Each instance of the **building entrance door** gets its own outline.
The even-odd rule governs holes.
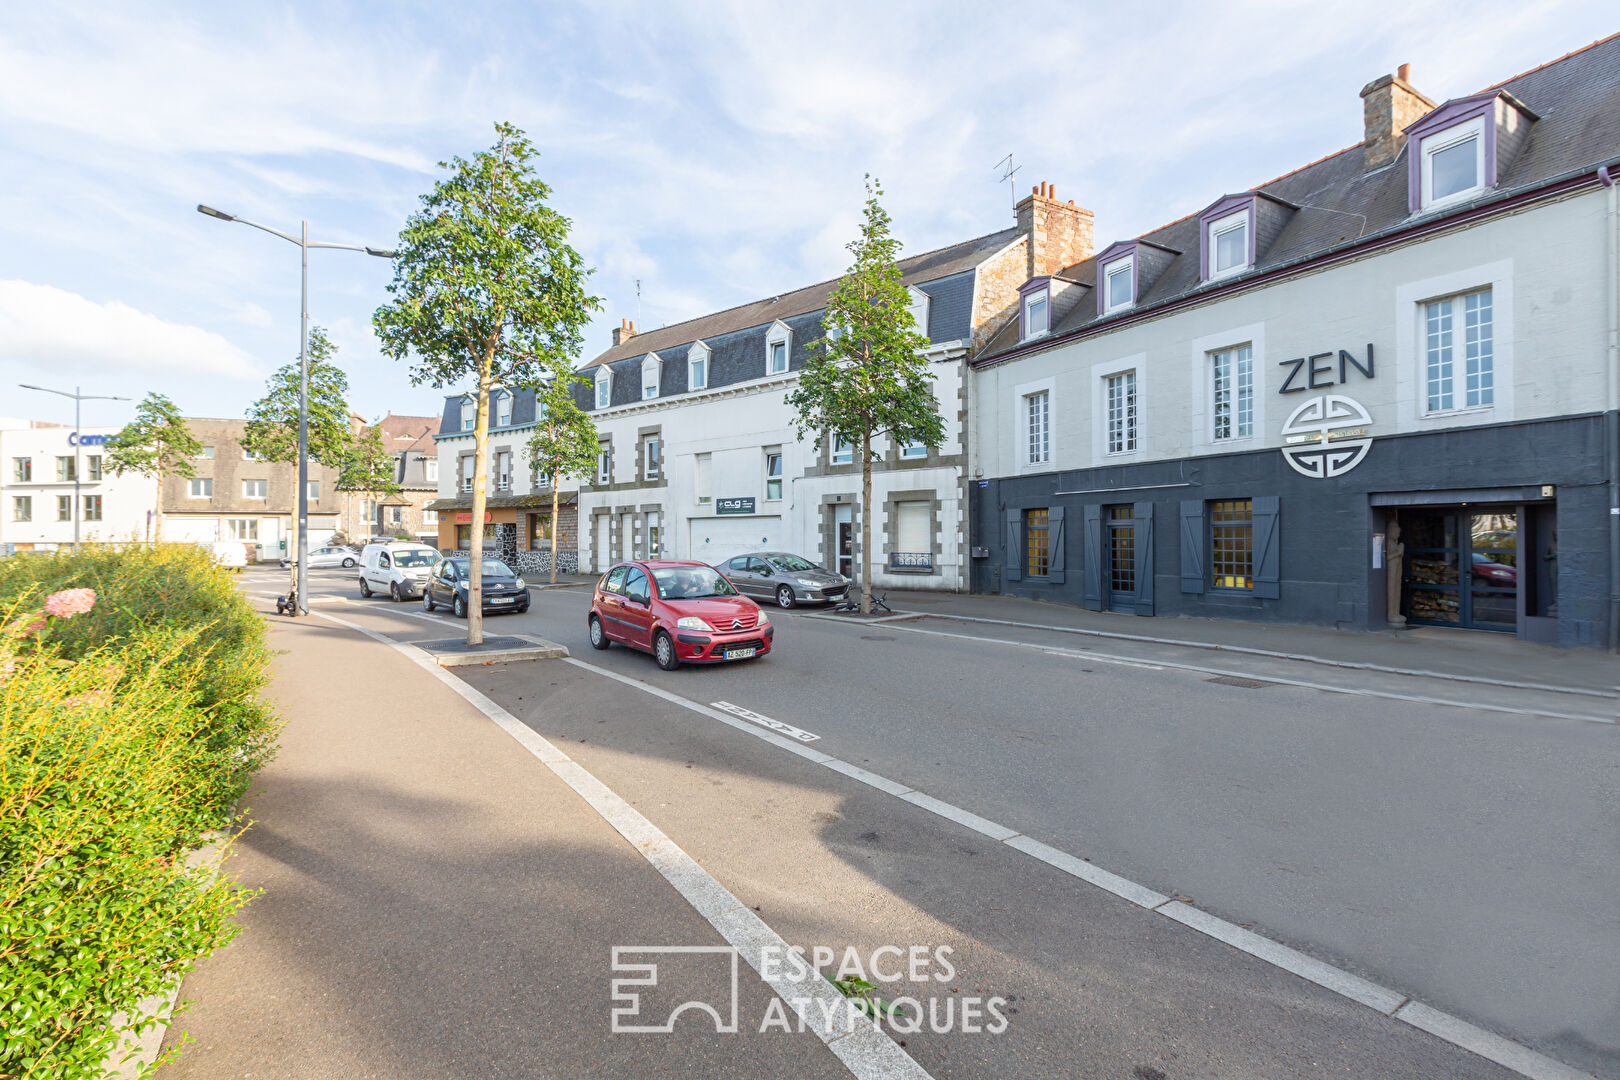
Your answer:
[[[1517,631],[1519,603],[1519,517],[1516,506],[1496,508],[1442,508],[1401,511],[1402,538],[1406,546],[1402,586],[1402,612],[1409,622],[1511,632]]]
[[[854,559],[853,506],[840,504],[834,507],[836,572],[854,580]]]
[[[1107,507],[1109,610],[1131,613],[1135,611],[1137,586],[1137,579],[1134,507],[1129,505]]]

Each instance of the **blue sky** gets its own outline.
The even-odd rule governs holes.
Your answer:
[[[7,4],[0,22],[0,415],[70,421],[72,404],[14,388],[24,381],[136,397],[157,389],[194,416],[239,416],[273,368],[297,355],[298,251],[269,235],[195,214],[199,201],[294,232],[307,217],[313,239],[386,246],[437,175],[435,162],[488,146],[496,119],[523,126],[541,150],[540,168],[604,299],[581,359],[601,351],[621,317],[637,317],[646,329],[837,275],[858,216],[864,171],[880,176],[907,252],[923,251],[1011,225],[1011,194],[993,166],[1011,151],[1021,194],[1043,179],[1096,213],[1097,247],[1139,233],[1360,140],[1362,84],[1411,61],[1415,85],[1437,101],[1475,91],[1618,30],[1610,2],[1477,3],[1359,2],[1124,5],[1033,3],[930,3],[268,4]],[[369,323],[391,273],[386,262],[350,252],[312,252],[310,313],[337,341],[359,414],[437,412],[441,391],[410,385],[404,366],[379,356]],[[86,423],[123,423],[129,405],[90,404]]]

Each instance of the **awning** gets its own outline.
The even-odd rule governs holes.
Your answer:
[[[517,496],[491,496],[486,499],[486,510],[509,509],[550,509],[553,500],[549,493]],[[424,509],[439,511],[471,510],[473,503],[471,494],[449,498],[441,498],[428,502]],[[577,501],[578,492],[563,492],[558,499],[559,507],[571,505]]]

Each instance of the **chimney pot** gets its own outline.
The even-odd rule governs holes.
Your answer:
[[[1397,76],[1401,82],[1410,83],[1411,63],[1402,63],[1397,70]]]

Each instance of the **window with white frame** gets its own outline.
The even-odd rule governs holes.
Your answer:
[[[89,455],[85,458],[86,466],[86,479],[90,481],[100,481],[102,477],[102,455]]]
[[[57,521],[70,521],[72,518],[72,495],[61,495],[57,497]]]
[[[460,406],[460,412],[461,430],[466,431],[474,430],[476,421],[476,403],[469,397],[463,397]]]
[[[395,505],[388,508],[389,524],[396,526],[403,525],[403,507]]]
[[[32,476],[32,458],[27,456],[13,457],[13,473],[15,482],[31,482]]]
[[[833,444],[830,460],[832,465],[843,465],[852,464],[853,458],[853,447],[851,443],[842,437],[835,437]]]
[[[252,499],[267,499],[267,479],[247,479],[242,481],[242,497]]]
[[[32,496],[13,496],[13,520],[19,522],[30,522],[32,518]]]
[[[608,485],[611,481],[611,450],[609,446],[601,445],[597,458],[596,483],[601,486]]]
[[[928,449],[926,443],[919,441],[914,441],[903,444],[900,449],[900,458],[905,459],[920,459],[927,457]]]
[[[1044,289],[1026,296],[1024,300],[1024,339],[1032,338],[1049,330],[1049,293]]]
[[[189,479],[188,494],[189,498],[211,498],[213,493],[213,478],[199,477]]]
[[[320,497],[320,481],[307,481],[307,499],[310,501],[318,501]]]
[[[766,340],[767,375],[785,374],[789,369],[790,365],[792,341],[792,329],[778,319],[768,328]]]
[[[596,378],[595,386],[596,396],[596,409],[604,409],[610,407],[612,398],[612,375],[610,370],[604,367],[599,369]]]
[[[1109,454],[1127,453],[1135,451],[1138,445],[1136,375],[1134,370],[1105,377],[1106,391],[1106,449]]]
[[[709,370],[710,351],[703,343],[697,342],[688,351],[688,390],[707,389]]]
[[[236,541],[257,541],[259,534],[259,520],[255,518],[227,518],[226,522],[228,539]]]
[[[1428,414],[1462,409],[1491,407],[1494,403],[1494,356],[1492,291],[1486,289],[1424,303],[1426,406]]]
[[[660,454],[660,440],[654,436],[645,440],[643,447],[643,462],[644,480],[649,481],[656,481],[659,477],[661,459]]]
[[[102,521],[102,495],[98,494],[82,495],[82,520],[89,521]]]
[[[501,450],[494,455],[493,469],[496,491],[511,491],[512,481],[512,453],[508,450]]]
[[[1050,392],[1044,390],[1024,396],[1024,407],[1026,448],[1025,465],[1038,465],[1050,462]]]
[[[504,390],[498,390],[495,395],[496,427],[509,427],[512,422],[512,394]]]
[[[421,513],[422,526],[437,526],[438,522],[438,511],[428,509],[424,509]]]
[[[1424,137],[1421,141],[1421,204],[1424,209],[1468,196],[1485,187],[1484,135],[1484,117],[1477,117],[1453,128]]]
[[[212,460],[215,456],[215,448],[212,446],[203,446],[199,456],[201,459]]]
[[[784,464],[782,451],[778,448],[765,451],[765,499],[769,501],[780,501],[783,496]]]
[[[644,359],[641,369],[642,395],[643,400],[651,399],[659,397],[661,378],[661,363],[656,354],[650,354]]]
[[[1249,264],[1249,249],[1250,211],[1246,208],[1218,219],[1208,225],[1208,241],[1209,277],[1214,278],[1246,269]]]
[[[1133,304],[1135,297],[1134,274],[1134,257],[1127,257],[1109,263],[1104,269],[1105,289],[1105,312],[1122,309]]]
[[[1252,437],[1254,430],[1254,381],[1252,345],[1247,344],[1210,353],[1212,368],[1212,392],[1213,440],[1220,441]]]
[[[783,341],[776,341],[769,344],[769,363],[768,370],[770,374],[778,374],[786,372],[788,368],[787,343]]]
[[[908,288],[908,307],[913,319],[915,331],[924,337],[928,337],[930,305],[931,298],[919,288],[913,286]]]
[[[700,504],[709,504],[712,500],[712,470],[711,455],[707,453],[694,455],[694,487],[695,501]]]
[[[428,483],[436,483],[438,479],[438,462],[436,458],[425,458],[423,463],[424,465],[424,480]]]

